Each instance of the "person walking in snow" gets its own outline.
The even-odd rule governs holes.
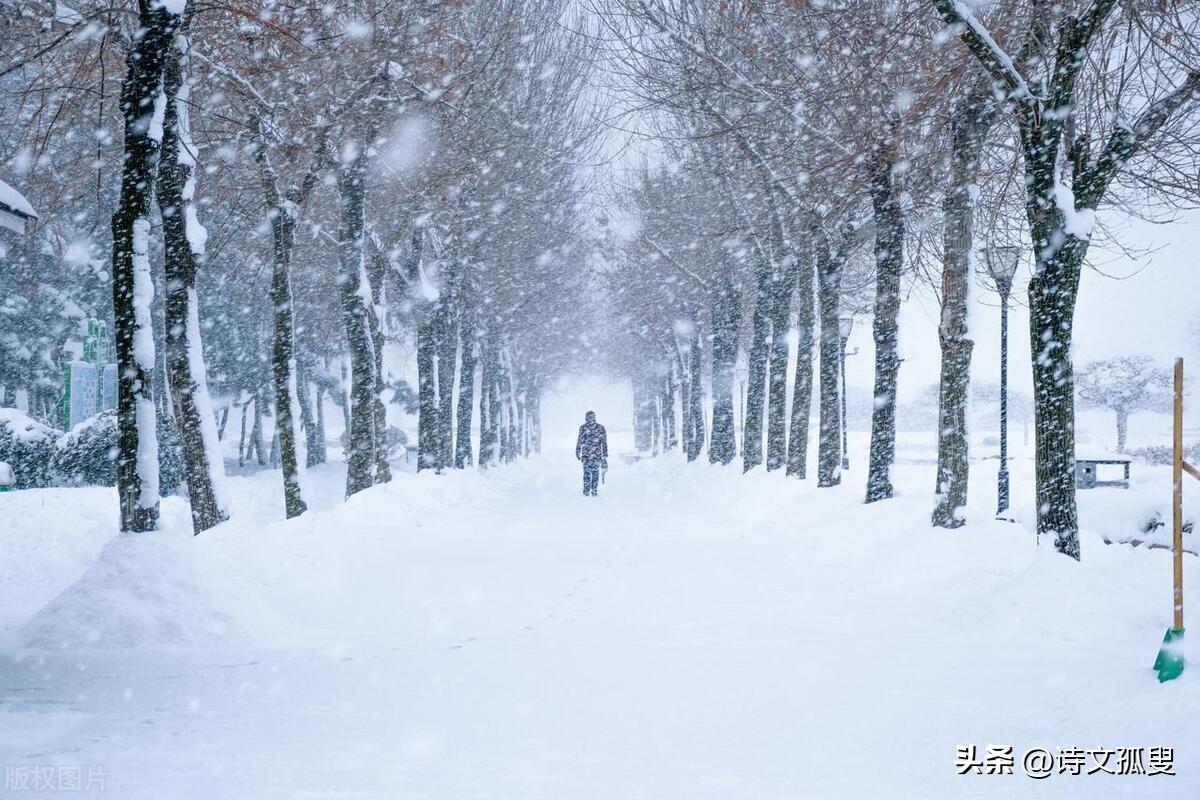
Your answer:
[[[607,470],[607,461],[608,451],[606,429],[596,421],[595,411],[586,411],[585,422],[580,428],[576,448],[576,458],[583,464],[583,495],[596,497],[601,469]]]

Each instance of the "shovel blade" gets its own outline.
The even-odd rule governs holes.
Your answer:
[[[1160,682],[1166,682],[1178,678],[1184,669],[1184,658],[1183,651],[1184,629],[1168,629],[1153,667]]]

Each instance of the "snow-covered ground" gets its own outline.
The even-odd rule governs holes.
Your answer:
[[[9,781],[76,774],[117,798],[867,798],[992,797],[1183,798],[1200,796],[1200,686],[1194,673],[1160,686],[1150,668],[1170,616],[1170,556],[1166,551],[1102,543],[1136,522],[1147,503],[1169,503],[1169,476],[1161,469],[1138,470],[1135,489],[1081,492],[1084,560],[1077,564],[1035,543],[1027,501],[1015,524],[992,521],[994,461],[976,464],[971,525],[954,532],[929,528],[933,466],[901,446],[897,500],[863,506],[861,467],[838,489],[665,457],[628,465],[616,457],[598,499],[578,497],[577,468],[565,448],[484,474],[416,475],[408,472],[343,504],[341,465],[318,468],[313,512],[284,523],[277,471],[230,478],[235,520],[193,539],[182,500],[165,500],[163,533],[115,538],[116,502],[112,489],[52,489],[0,494],[0,758]],[[1174,776],[1024,776],[1019,757],[1031,747],[1174,747]],[[1018,757],[1013,775],[956,775],[956,746],[1012,745]],[[1187,557],[1188,597],[1200,597],[1197,558]],[[1028,463],[1016,462],[1013,495],[1026,495]]]

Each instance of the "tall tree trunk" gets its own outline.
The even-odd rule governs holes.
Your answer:
[[[741,314],[739,294],[732,283],[731,276],[725,275],[712,304],[712,345],[711,350],[712,372],[712,418],[708,452],[710,463],[728,464],[735,458],[737,447],[733,408],[734,367],[737,353]]]
[[[500,362],[502,370],[502,393],[504,406],[505,434],[503,450],[505,462],[510,462],[516,459],[518,437],[517,422],[518,412],[516,395],[515,372],[510,351],[502,346],[500,353]]]
[[[296,363],[296,376],[298,408],[302,430],[304,434],[306,459],[305,464],[306,468],[310,468],[323,461],[318,433],[315,426],[308,370],[303,361],[298,359]]]
[[[501,375],[498,345],[494,342],[489,352],[491,373],[489,383],[489,393],[490,463],[494,464],[499,463],[502,456],[502,442],[504,426],[504,406],[501,388]]]
[[[767,365],[771,314],[772,309],[771,270],[768,266],[756,280],[756,296],[752,319],[751,341],[747,362],[748,372],[743,423],[743,471],[747,472],[763,462],[763,423],[766,394]]]
[[[260,123],[257,132],[256,160],[259,166],[262,186],[269,210],[268,216],[272,232],[272,271],[271,298],[274,312],[271,365],[276,407],[275,429],[279,444],[285,503],[285,513],[288,519],[302,514],[307,509],[300,478],[308,457],[301,455],[302,444],[297,428],[300,421],[298,402],[292,402],[296,385],[296,365],[293,303],[290,279],[290,264],[294,241],[297,208],[296,197],[286,197],[280,189],[278,175],[269,159],[265,134]],[[256,396],[255,410],[256,440],[262,464],[261,413],[264,398],[261,393]]]
[[[944,262],[942,280],[942,303],[939,335],[941,350],[941,369],[939,402],[937,493],[938,501],[932,516],[932,525],[953,529],[964,524],[969,480],[969,440],[967,426],[967,401],[973,343],[968,326],[968,306],[973,238],[973,219],[979,164],[986,137],[996,113],[989,82],[971,91],[956,111],[951,124],[951,186],[944,200]]]
[[[1122,454],[1127,452],[1127,442],[1128,420],[1129,414],[1128,410],[1119,407],[1116,411],[1117,433],[1117,452]]]
[[[542,445],[542,434],[540,408],[541,392],[540,380],[535,380],[532,385],[529,403],[530,407],[531,439],[532,454],[540,454]]]
[[[454,424],[453,413],[458,341],[458,325],[452,289],[448,286],[443,288],[436,314],[436,348],[438,411],[437,442],[437,462],[440,470],[454,465]]]
[[[1035,414],[1036,480],[1039,535],[1053,535],[1056,550],[1079,560],[1078,518],[1075,493],[1075,443],[1074,376],[1070,353],[1075,305],[1081,268],[1087,244],[1071,236],[1063,236],[1061,224],[1053,234],[1067,240],[1059,249],[1049,244],[1051,232],[1040,225],[1034,235],[1035,253],[1046,253],[1050,256],[1039,255],[1035,274],[1029,286],[1030,322]]]
[[[461,360],[454,463],[457,468],[461,469],[473,463],[471,439],[471,432],[473,412],[475,375],[477,359],[476,350],[477,345],[474,321],[472,314],[466,313],[459,328],[459,334],[461,346]]]
[[[273,233],[273,260],[271,296],[274,313],[274,326],[272,356],[272,373],[276,408],[275,429],[279,442],[283,476],[286,516],[290,518],[300,515],[308,508],[303,496],[300,476],[304,463],[299,452],[301,441],[297,431],[300,415],[293,413],[292,394],[296,368],[293,305],[290,281],[290,261],[294,237],[294,213],[292,205],[283,202],[275,192],[276,203],[271,214],[271,225]],[[261,411],[263,400],[260,394],[256,399],[255,423],[258,431],[257,447],[262,448]]]
[[[840,292],[844,264],[840,250],[835,251],[823,235],[817,242],[817,268],[820,326],[820,365],[819,388],[820,392],[818,462],[818,487],[830,487],[841,483],[841,455],[840,370],[841,348],[839,324]]]
[[[374,385],[372,403],[375,438],[375,484],[390,482],[392,478],[386,443],[387,427],[386,407],[383,397],[386,388],[383,369],[384,327],[383,315],[386,308],[384,297],[384,283],[387,272],[387,255],[376,248],[369,262],[368,278],[371,290],[371,303],[368,307],[368,321],[374,359],[373,367]]]
[[[787,454],[787,475],[805,479],[807,474],[808,439],[813,385],[813,359],[815,322],[813,284],[814,267],[811,259],[805,259],[799,264],[797,286],[797,319],[798,339],[796,367],[793,383],[793,394]]]
[[[653,392],[648,389],[649,381],[644,377],[639,376],[634,383],[634,425],[635,449],[641,453],[652,453],[654,445],[654,430],[653,417],[655,413]]]
[[[787,341],[787,334],[790,318],[793,291],[795,287],[795,263],[791,263],[786,271],[774,282],[770,323],[771,335],[769,354],[766,469],[770,471],[785,467],[787,446],[787,369],[789,355]]]
[[[238,451],[238,461],[239,467],[243,467],[245,463],[246,453],[246,433],[247,435],[246,423],[248,407],[248,401],[242,403],[241,414],[241,420]]]
[[[426,309],[422,319],[418,320],[417,333],[418,402],[418,471],[426,469],[437,469],[439,449],[438,442],[438,418],[439,412],[436,385],[436,349],[435,324],[430,309]]]
[[[480,428],[478,464],[485,468],[495,463],[496,453],[496,431],[493,414],[493,395],[495,386],[493,349],[489,344],[486,332],[481,332],[479,339],[479,353],[477,365],[480,372],[480,391],[479,406]]]
[[[876,229],[876,295],[873,328],[875,347],[875,378],[872,428],[866,497],[868,503],[892,497],[891,470],[895,460],[896,402],[899,365],[898,344],[898,320],[900,301],[900,282],[903,264],[904,225],[894,173],[894,157],[881,155],[873,168],[872,183],[872,200]]]
[[[159,165],[157,192],[163,223],[164,244],[166,377],[180,434],[194,534],[198,534],[229,518],[223,484],[224,474],[215,419],[208,390],[201,342],[196,278],[199,262],[203,257],[207,234],[198,219],[194,199],[195,148],[190,135],[188,59],[190,46],[186,18],[173,46],[168,49],[164,78],[165,105],[162,150]]]
[[[695,461],[703,449],[706,428],[703,409],[702,360],[702,339],[699,319],[694,316],[693,320],[689,353],[690,366],[688,379],[690,383],[689,398],[691,434],[690,445],[687,455],[688,461]]]
[[[112,270],[114,325],[118,380],[118,440],[117,477],[121,530],[131,533],[155,530],[159,508],[158,448],[153,380],[156,360],[151,313],[155,293],[149,262],[150,207],[162,131],[161,125],[166,103],[163,88],[165,63],[181,18],[160,4],[139,0],[139,32],[127,57],[127,71],[123,81],[120,105],[124,120],[124,159],[118,207],[112,218]]]
[[[255,455],[257,463],[261,466],[267,465],[267,455],[264,444],[264,406],[267,401],[265,388],[261,387],[256,390],[254,397],[254,412],[253,423],[250,440],[250,449]]]
[[[674,369],[673,359],[663,386],[661,397],[661,415],[663,435],[663,450],[674,450],[678,445],[675,409],[677,375]]]
[[[680,437],[683,453],[688,460],[692,459],[693,445],[693,423],[691,402],[690,351],[690,334],[687,344],[676,341],[676,357],[680,378],[679,382],[681,418]]]
[[[324,385],[317,385],[315,395],[315,430],[314,435],[315,447],[310,450],[310,454],[313,458],[315,463],[325,463],[327,459],[326,444],[327,438],[324,407],[324,401],[325,389]]]
[[[349,432],[346,495],[350,496],[373,485],[376,481],[381,431],[376,430],[376,357],[371,327],[370,301],[373,295],[365,265],[364,218],[366,162],[370,141],[350,142],[344,150],[339,172],[339,189],[341,198],[340,263],[340,285],[342,314],[348,340],[351,366],[351,428]]]

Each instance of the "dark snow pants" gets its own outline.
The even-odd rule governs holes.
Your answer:
[[[601,461],[597,460],[583,460],[583,495],[596,496],[601,466]]]

